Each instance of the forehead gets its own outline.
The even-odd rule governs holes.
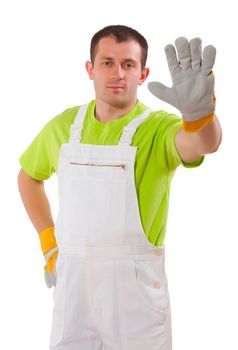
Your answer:
[[[112,37],[105,37],[100,40],[97,46],[95,58],[107,57],[111,57],[113,59],[130,59],[138,61],[141,59],[141,49],[140,45],[136,41],[132,39],[128,39],[127,41],[120,42],[120,43],[116,41],[116,38]]]

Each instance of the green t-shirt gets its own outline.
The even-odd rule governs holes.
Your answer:
[[[183,163],[179,155],[175,145],[175,136],[182,125],[182,119],[175,115],[162,111],[155,111],[149,115],[145,121],[140,124],[135,133],[132,142],[132,146],[138,146],[136,157],[135,166],[135,180],[140,213],[143,227],[146,234],[151,243],[158,246],[163,244],[166,230],[169,199],[170,184],[175,171],[180,164],[188,168],[199,166],[203,161],[204,157],[192,163],[188,164]],[[66,110],[48,122],[21,156],[19,160],[21,166],[28,175],[38,180],[46,180],[55,172],[57,172],[58,164],[58,160],[61,144],[69,142],[70,130],[70,126],[74,121],[80,107],[78,106]],[[81,141],[83,143],[105,145],[114,145],[118,144],[122,133],[123,127],[146,110],[147,106],[138,101],[132,110],[127,114],[118,119],[103,123],[96,119],[94,115],[95,105],[95,100],[90,102],[84,122]]]

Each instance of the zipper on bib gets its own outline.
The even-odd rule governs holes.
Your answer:
[[[102,167],[110,167],[123,168],[121,169],[126,170],[126,164],[99,164],[87,163],[71,162],[70,160],[70,164],[75,165],[91,166]]]

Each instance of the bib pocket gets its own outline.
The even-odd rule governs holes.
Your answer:
[[[93,244],[99,242],[119,242],[123,240],[124,224],[125,219],[126,183],[127,178],[126,165],[120,162],[114,163],[110,162],[104,163],[86,162],[70,160],[66,171],[62,180],[61,203],[61,213],[64,230],[68,234],[63,237],[64,243],[71,244],[80,244],[83,240]]]

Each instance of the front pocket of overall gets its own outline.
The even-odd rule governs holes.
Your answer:
[[[63,227],[67,234],[63,239],[65,244],[78,244],[84,241],[95,243],[106,240],[116,242],[123,240],[125,213],[126,189],[126,172],[122,167],[98,166],[91,166],[76,164],[70,164],[68,169],[64,176],[61,194],[62,198],[60,207]]]
[[[54,290],[53,296],[54,300],[53,319],[50,344],[52,348],[60,345],[63,340],[64,336],[65,327],[66,307],[67,283],[67,273],[68,275],[67,263],[64,258],[58,256],[56,264],[57,277],[57,281],[56,286]]]
[[[139,296],[140,296],[141,300],[147,307],[156,312],[165,320],[168,309],[169,302],[168,297],[168,293],[166,279],[164,275],[163,270],[162,261],[152,260],[132,260],[133,268],[135,285]]]

